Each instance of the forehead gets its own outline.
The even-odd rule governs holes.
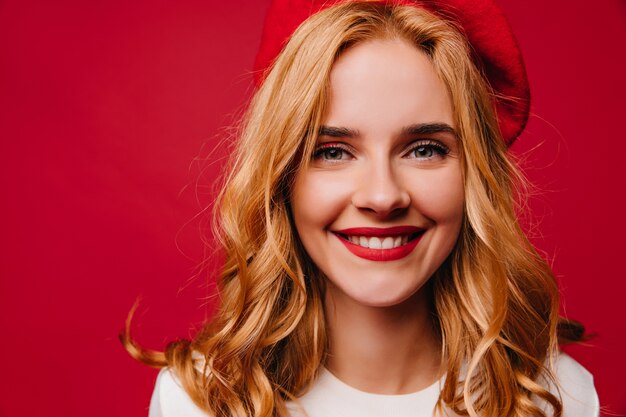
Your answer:
[[[453,126],[451,101],[447,89],[436,73],[430,59],[422,50],[402,39],[377,39],[359,43],[349,48],[340,55],[332,67],[330,75],[329,98],[324,124],[352,127],[362,130],[380,129],[382,123],[388,127],[431,122],[446,123]]]

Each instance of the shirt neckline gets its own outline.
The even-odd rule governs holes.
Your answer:
[[[432,384],[417,391],[403,394],[385,394],[373,393],[360,390],[346,383],[340,379],[324,366],[322,366],[319,373],[318,382],[323,386],[334,391],[348,396],[359,397],[363,399],[369,399],[385,401],[407,401],[411,402],[422,399],[434,397],[438,398],[439,393],[445,381],[445,374],[440,378],[434,381]]]

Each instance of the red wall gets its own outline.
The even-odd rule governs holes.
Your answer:
[[[116,337],[136,296],[143,296],[135,322],[135,335],[147,346],[160,348],[173,337],[188,336],[213,304],[205,276],[195,269],[203,255],[199,230],[204,227],[195,215],[210,202],[211,189],[227,152],[217,144],[244,104],[267,1],[122,2],[6,0],[0,3],[0,179],[3,201],[1,205],[0,312],[2,375],[0,386],[0,416],[143,416],[146,412],[156,371],[133,362],[122,349]],[[597,336],[588,346],[569,349],[594,374],[602,403],[615,412],[626,412],[622,375],[626,374],[624,307],[623,237],[626,233],[623,165],[626,148],[624,128],[626,4],[619,0],[600,0],[593,5],[571,1],[567,7],[540,1],[501,0],[525,52],[533,94],[533,115],[526,132],[512,150],[527,159],[526,170],[541,192],[530,201],[536,219],[535,241],[551,261],[563,287],[566,313],[584,322]]]

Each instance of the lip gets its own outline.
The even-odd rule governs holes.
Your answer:
[[[348,250],[355,255],[361,258],[373,261],[392,261],[401,259],[409,255],[415,248],[421,239],[425,229],[412,226],[395,226],[397,227],[385,228],[366,227],[358,228],[351,228],[333,231],[333,233]],[[411,235],[416,233],[420,233],[418,236],[404,245],[395,248],[387,249],[372,249],[363,247],[355,244],[339,235],[377,236],[388,236]]]
[[[424,228],[420,228],[415,226],[396,226],[387,228],[369,227],[365,227],[349,228],[341,230],[333,230],[333,233],[336,233],[348,235],[369,236],[389,236],[408,235],[421,232],[425,230]]]

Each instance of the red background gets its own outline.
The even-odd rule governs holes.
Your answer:
[[[136,296],[143,296],[135,321],[135,336],[148,347],[161,348],[171,338],[189,336],[211,307],[206,276],[195,269],[203,256],[198,212],[211,201],[210,192],[227,152],[217,142],[229,132],[251,88],[250,71],[268,1],[108,2],[7,0],[0,2],[0,181],[3,198],[1,206],[0,357],[4,360],[0,377],[0,416],[145,416],[156,371],[132,361],[121,347],[116,337]],[[626,3],[620,0],[600,0],[594,3],[501,0],[525,53],[533,94],[533,114],[525,134],[513,147],[540,192],[530,201],[534,217],[533,239],[550,260],[561,282],[566,314],[583,321],[597,336],[588,346],[571,348],[570,352],[594,374],[602,404],[614,412],[626,413],[623,352],[626,339],[623,259],[626,228],[624,186],[626,67]]]

